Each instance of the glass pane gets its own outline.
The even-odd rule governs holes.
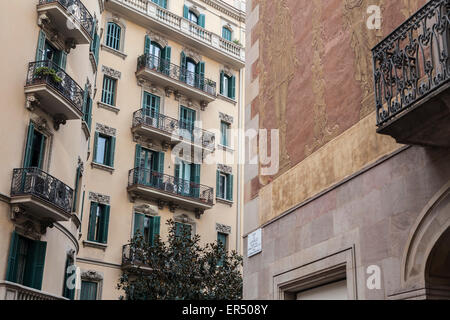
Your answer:
[[[106,162],[106,155],[107,139],[101,136],[99,136],[97,140],[96,161],[95,159],[95,161],[100,164],[105,164]]]
[[[219,178],[219,198],[224,199],[226,198],[226,176],[222,174],[221,174]]]
[[[223,93],[225,96],[229,96],[229,78],[230,77],[224,76],[223,83]]]

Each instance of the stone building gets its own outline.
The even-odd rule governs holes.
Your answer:
[[[239,183],[242,171],[235,160],[239,155],[238,137],[230,133],[241,125],[240,112],[243,101],[243,87],[245,28],[245,9],[241,0],[33,0],[29,1],[1,1],[2,42],[10,45],[11,50],[3,50],[1,66],[4,73],[0,87],[2,95],[0,129],[3,139],[0,149],[2,168],[0,182],[0,299],[117,299],[122,293],[115,289],[123,268],[131,267],[127,243],[138,230],[151,242],[156,235],[167,236],[166,220],[173,219],[180,226],[199,234],[204,242],[223,241],[228,249],[241,251]],[[71,278],[75,279],[76,288],[71,287]]]
[[[266,175],[267,166],[246,164],[244,182],[244,298],[249,299],[437,299],[450,297],[450,97],[448,92],[450,72],[449,47],[449,0],[368,1],[364,0],[315,0],[307,1],[285,0],[247,0],[247,29],[245,126],[247,130],[279,129],[279,143],[270,142],[267,147],[264,139],[249,139],[247,159],[265,156],[272,149],[272,159],[279,167],[276,174]],[[253,255],[247,255],[249,236]],[[261,229],[260,243],[254,236]],[[273,155],[279,151],[279,160]]]

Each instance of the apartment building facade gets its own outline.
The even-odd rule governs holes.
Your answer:
[[[92,1],[64,0],[36,0],[2,5],[4,30],[11,30],[3,35],[7,44],[24,38],[25,47],[5,53],[3,63],[8,75],[2,85],[4,118],[1,127],[6,140],[2,147],[4,165],[1,196],[0,299],[116,299],[123,294],[116,289],[122,270],[133,264],[126,245],[138,230],[150,243],[157,234],[165,239],[167,232],[166,220],[172,219],[180,226],[200,235],[203,242],[223,241],[229,250],[241,250],[238,189],[240,169],[235,159],[238,155],[238,137],[232,134],[233,129],[238,129],[242,99],[242,79],[244,65],[245,17],[241,1],[123,0]],[[26,21],[21,28],[12,30],[12,20]],[[75,279],[76,288],[67,285],[71,276]]]
[[[244,298],[301,300],[320,299],[440,299],[449,297],[450,172],[449,129],[450,101],[448,97],[449,75],[449,1],[432,0],[384,1],[319,0],[307,1],[281,0],[247,0],[247,40],[245,125],[247,130],[276,129],[279,133],[279,144],[262,139],[249,141],[247,159],[280,153],[279,159],[271,158],[280,167],[276,174],[266,175],[268,165],[245,165],[244,223]]]

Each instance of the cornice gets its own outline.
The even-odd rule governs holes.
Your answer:
[[[199,0],[202,2],[210,6],[227,15],[235,19],[240,22],[245,22],[246,16],[245,12],[238,9],[222,1],[218,0]]]

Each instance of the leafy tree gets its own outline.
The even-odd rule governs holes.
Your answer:
[[[167,222],[169,228],[169,237],[165,244],[158,235],[154,240],[152,245],[145,241],[141,235],[136,235],[129,244],[129,253],[126,258],[131,267],[125,269],[119,280],[117,288],[126,292],[120,299],[139,300],[237,300],[242,299],[242,288],[243,284],[241,272],[242,262],[242,257],[234,251],[228,253],[220,242],[212,243],[200,246],[200,235],[190,236],[187,230],[181,230],[182,235],[176,236],[176,224],[172,219]]]

